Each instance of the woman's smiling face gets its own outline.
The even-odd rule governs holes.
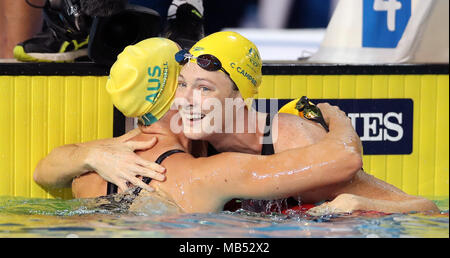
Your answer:
[[[223,71],[209,71],[205,70],[193,62],[189,62],[182,67],[178,80],[178,87],[175,97],[175,105],[177,106],[182,119],[184,134],[191,139],[206,139],[209,135],[217,133],[224,132],[226,118],[225,114],[233,111],[233,109],[229,110],[231,105],[225,105],[227,99],[242,98],[237,90],[234,89],[231,79]]]

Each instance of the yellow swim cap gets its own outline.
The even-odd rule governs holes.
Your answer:
[[[145,125],[149,125],[160,119],[169,110],[175,95],[180,67],[178,63],[174,60],[175,53],[179,51],[178,47],[175,42],[164,38],[151,38],[142,41],[134,45],[128,46],[119,54],[117,59],[111,68],[109,77],[106,86],[107,91],[111,96],[113,104],[127,117],[138,117]]]
[[[300,112],[296,109],[296,105],[300,98],[297,98],[284,105],[283,107],[279,109],[278,113],[285,113],[292,114],[298,116],[300,116]]]
[[[209,54],[214,56],[219,59],[224,69],[229,73],[231,78],[237,86],[244,100],[254,97],[258,92],[258,88],[261,82],[262,76],[261,67],[262,69],[262,63],[258,49],[250,40],[235,32],[227,31],[223,31],[214,33],[200,40],[191,48],[190,53],[195,57],[205,54]]]

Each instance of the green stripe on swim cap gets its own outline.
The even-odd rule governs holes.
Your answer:
[[[148,126],[158,121],[159,120],[150,113],[148,113],[140,117],[142,122],[143,122],[145,126]]]

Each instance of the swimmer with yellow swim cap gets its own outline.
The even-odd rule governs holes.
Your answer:
[[[168,111],[174,99],[180,67],[174,60],[174,55],[179,49],[178,45],[174,42],[163,38],[152,38],[139,42],[138,44],[126,47],[122,53],[118,55],[118,59],[111,68],[110,75],[107,83],[106,88],[115,106],[127,117],[138,117],[141,122],[145,125],[150,125],[163,117]],[[144,67],[146,72],[141,72]]]
[[[114,105],[126,115],[140,117],[141,122],[139,128],[121,137],[59,147],[51,152],[46,158],[39,162],[34,175],[35,181],[44,186],[51,187],[65,186],[71,182],[74,197],[95,197],[107,195],[107,181],[119,185],[120,190],[126,190],[128,182],[138,187],[127,193],[135,198],[123,198],[124,202],[134,199],[130,209],[141,210],[155,200],[167,203],[171,211],[198,212],[214,212],[221,211],[226,203],[233,198],[250,199],[269,199],[286,198],[295,194],[306,192],[328,185],[334,185],[352,177],[361,165],[358,141],[347,141],[357,135],[353,133],[350,121],[341,110],[324,104],[321,108],[330,125],[330,132],[317,143],[301,148],[296,148],[272,155],[264,156],[229,152],[216,155],[212,157],[196,158],[192,155],[193,143],[182,134],[171,130],[171,124],[177,120],[177,110],[166,109],[174,93],[178,69],[174,60],[167,57],[179,50],[169,40],[157,38],[146,40],[125,49],[112,68],[107,84],[107,91],[111,94]],[[135,167],[128,170],[123,167],[123,175],[111,173],[116,168],[121,166],[120,158],[123,148],[140,144],[141,148],[136,148],[138,156]],[[166,180],[144,172],[144,166],[155,163],[163,165],[166,170]],[[335,198],[322,193],[321,200],[325,200]],[[340,201],[353,196],[351,194],[336,200]],[[168,67],[159,74],[159,69],[154,67]],[[152,142],[151,146],[142,147],[146,142]],[[341,211],[347,211],[345,206],[339,206]],[[131,155],[127,155],[128,159],[136,159]],[[153,192],[141,191],[141,187],[148,190]],[[353,208],[357,207],[355,202],[351,202]],[[112,197],[116,201],[120,198]]]
[[[232,151],[268,155],[288,149],[305,146],[313,143],[326,134],[319,124],[287,114],[269,115],[264,112],[256,112],[251,106],[252,101],[257,95],[262,79],[262,62],[259,51],[255,44],[243,36],[235,32],[225,31],[212,34],[200,40],[188,51],[180,51],[177,55],[177,61],[182,65],[175,102],[183,121],[184,134],[191,139],[207,140],[217,151]],[[221,108],[211,109],[208,104],[214,100]]]
[[[208,141],[214,152],[232,151],[253,154],[269,155],[307,146],[316,143],[326,135],[327,125],[319,119],[319,123],[302,118],[297,115],[282,113],[271,115],[261,112],[257,112],[251,108],[252,99],[257,95],[262,79],[262,62],[258,49],[254,43],[238,33],[230,31],[222,31],[210,35],[197,42],[189,51],[183,50],[176,54],[178,62],[183,66],[180,72],[178,89],[176,95],[175,103],[179,110],[183,121],[184,134],[191,139]],[[319,196],[316,191],[303,192],[301,196],[293,196],[296,201],[299,197],[307,203],[315,203],[324,198],[330,199],[336,192],[335,186],[329,185],[321,188],[323,196]],[[321,152],[325,155],[330,155],[332,151],[325,149]],[[219,109],[216,104],[212,110],[210,102],[219,103]],[[366,174],[360,169],[357,173],[362,176]],[[320,109],[325,108],[326,104],[319,104]],[[370,198],[382,196],[365,195]],[[348,134],[355,133],[352,127]],[[337,174],[330,174],[331,178]]]

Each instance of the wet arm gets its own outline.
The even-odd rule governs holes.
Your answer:
[[[69,187],[72,179],[85,173],[93,170],[88,161],[89,153],[89,148],[82,144],[70,144],[55,148],[44,158],[40,160],[35,169],[34,174],[34,181],[46,188],[56,188]]]
[[[58,147],[51,151],[48,156],[41,160],[36,167],[34,174],[34,180],[39,184],[47,188],[53,188],[68,187],[74,178],[90,171],[95,171],[104,179],[117,185],[124,191],[127,187],[126,182],[136,182],[136,175],[147,176],[157,180],[164,180],[164,175],[160,174],[166,170],[159,165],[149,161],[144,160],[134,153],[135,150],[139,150],[151,148],[157,140],[143,142],[127,141],[139,133],[137,129],[120,137],[100,140],[77,144],[71,144]],[[148,185],[143,184],[141,187],[151,189]]]
[[[335,118],[330,121],[330,132],[318,143],[304,147],[288,150],[269,156],[261,156],[237,153],[224,153],[207,159],[199,164],[205,172],[205,180],[210,182],[204,185],[212,185],[217,194],[221,195],[224,199],[237,197],[242,198],[265,199],[284,198],[327,185],[348,180],[362,167],[361,148],[358,137],[354,131],[348,118],[342,119]],[[221,170],[216,176],[211,176],[211,169]]]

